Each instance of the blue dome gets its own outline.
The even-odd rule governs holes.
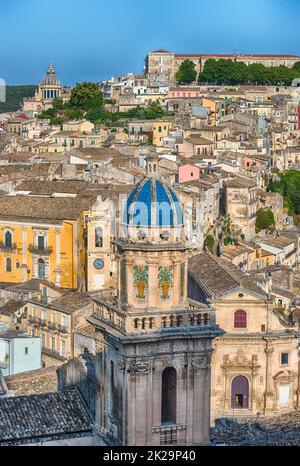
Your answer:
[[[137,184],[129,196],[127,202],[123,218],[123,223],[132,226],[155,227],[177,227],[183,225],[183,214],[181,205],[176,195],[168,185],[162,181],[155,178],[146,178]]]

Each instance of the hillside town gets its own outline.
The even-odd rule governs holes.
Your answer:
[[[52,62],[47,66],[33,96],[24,98],[18,111],[0,114],[0,445],[116,445],[120,446],[199,445],[300,445],[300,55],[178,54],[160,49],[147,53],[143,73],[114,76],[104,81],[65,86]],[[264,82],[248,73],[267,69]],[[242,78],[231,78],[242,70],[249,72]],[[230,66],[229,79],[221,73]]]

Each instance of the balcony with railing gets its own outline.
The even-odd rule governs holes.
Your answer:
[[[6,243],[2,241],[0,243],[0,251],[2,250],[10,252],[16,251],[17,249],[17,244],[15,243]]]
[[[48,321],[48,329],[54,331],[58,330],[57,329],[57,326],[55,322]]]
[[[62,325],[58,325],[58,331],[63,334],[67,334],[68,332],[67,326]]]
[[[53,251],[53,248],[51,247],[40,247],[37,245],[30,244],[28,248],[28,251],[33,254],[38,255],[42,255],[44,256],[51,255]]]
[[[46,327],[47,326],[47,322],[46,319],[40,318],[39,321],[40,326],[42,327]]]
[[[34,316],[29,316],[28,319],[28,323],[30,324],[34,324],[38,323],[38,318]]]

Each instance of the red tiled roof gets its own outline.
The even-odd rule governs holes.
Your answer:
[[[165,50],[159,49],[160,50],[156,50],[150,53],[170,53],[170,52]]]

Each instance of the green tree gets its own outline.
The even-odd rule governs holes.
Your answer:
[[[146,118],[149,119],[153,119],[162,117],[164,114],[164,112],[161,106],[158,102],[152,102],[148,107],[146,110]]]
[[[257,211],[256,226],[256,231],[258,232],[262,230],[269,229],[273,226],[275,226],[275,220],[273,212],[269,209],[260,209]]]
[[[258,63],[253,63],[248,66],[248,82],[252,83],[253,84],[265,84],[269,81],[269,76],[267,68],[263,65]]]
[[[283,196],[284,200],[284,206],[288,208],[288,214],[291,215],[300,214],[300,171],[296,170],[289,170],[284,173],[278,174],[280,180],[276,181],[271,181],[268,186],[267,190],[273,192],[278,192]]]
[[[204,247],[207,247],[210,251],[211,252],[213,253],[214,251],[214,245],[215,241],[213,236],[209,235],[208,234],[205,238],[204,243]]]
[[[296,62],[293,67],[292,70],[296,72],[300,77],[300,61],[298,62]]]
[[[185,60],[180,66],[175,76],[178,83],[183,84],[189,84],[195,81],[197,77],[196,66],[194,62],[190,60]]]
[[[87,82],[77,83],[75,88],[72,90],[71,97],[69,103],[69,107],[78,109],[86,111],[97,108],[101,108],[103,104],[103,99],[102,94],[98,87],[97,83]]]

